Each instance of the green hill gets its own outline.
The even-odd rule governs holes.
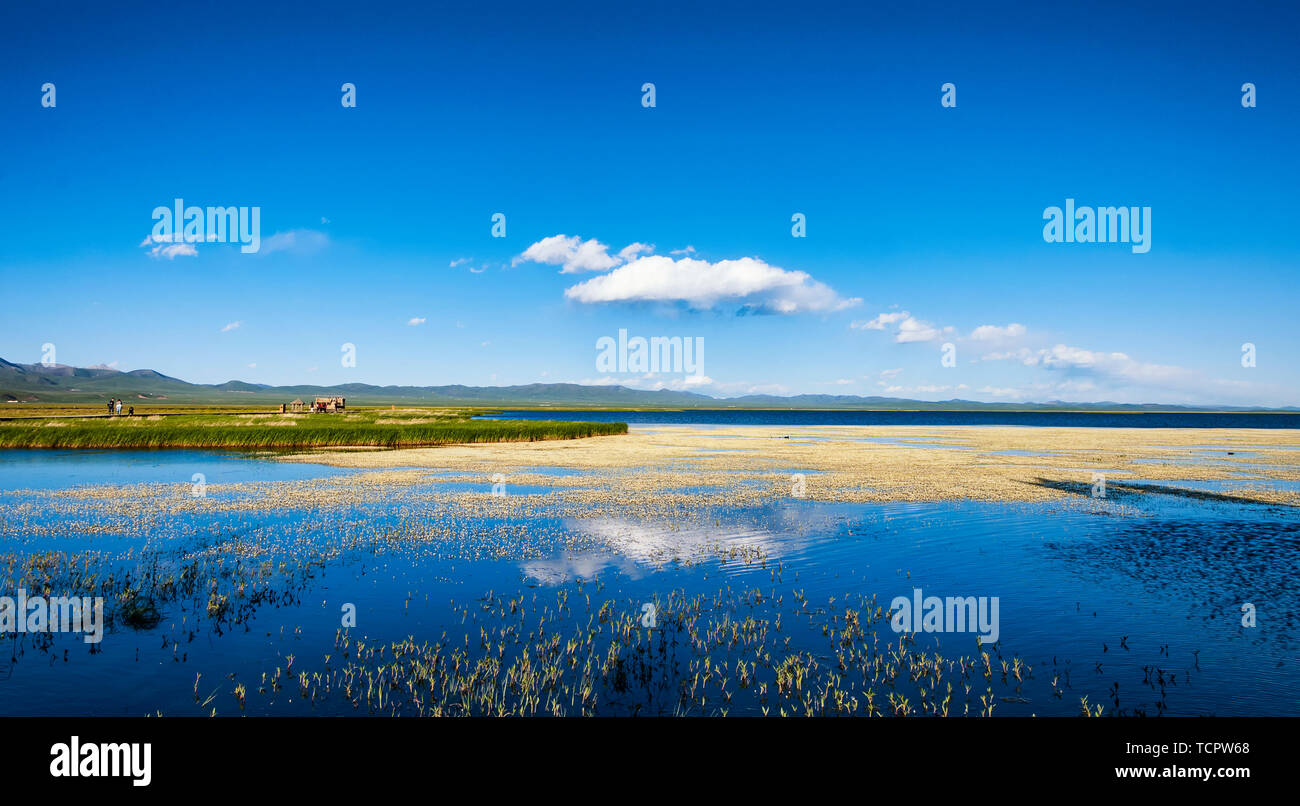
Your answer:
[[[273,405],[299,398],[308,401],[317,396],[345,395],[351,405],[479,406],[533,408],[542,407],[656,408],[841,409],[868,410],[960,410],[1263,411],[1271,409],[1227,406],[1203,408],[1160,404],[1077,403],[1054,401],[1039,403],[986,403],[962,400],[924,401],[873,396],[831,395],[801,395],[786,397],[759,394],[724,399],[691,392],[638,390],[620,386],[590,386],[564,383],[485,387],[458,385],[422,386],[381,386],[357,383],[334,385],[271,386],[234,380],[219,384],[194,384],[147,369],[122,372],[106,367],[78,368],[60,365],[18,364],[0,359],[0,400],[12,403],[99,403],[111,398],[121,398],[125,403],[152,402],[172,404],[235,405]],[[1288,407],[1274,410],[1296,411],[1298,407]]]

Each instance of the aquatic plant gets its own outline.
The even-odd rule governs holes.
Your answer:
[[[370,410],[345,414],[227,415],[202,414],[169,416],[156,419],[143,417],[90,417],[59,419],[44,418],[0,420],[0,448],[107,449],[171,448],[273,450],[331,447],[364,447],[393,448],[493,442],[522,442],[622,434],[627,432],[626,423],[568,422],[532,420],[473,420],[467,415],[430,416],[428,412]]]

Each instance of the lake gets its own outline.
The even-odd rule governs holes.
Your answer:
[[[4,591],[92,591],[104,595],[112,622],[99,645],[70,633],[0,635],[0,713],[7,715],[268,715],[547,712],[611,714],[926,713],[927,708],[1000,716],[1077,715],[1083,704],[1126,715],[1300,715],[1300,667],[1295,662],[1300,526],[1295,507],[1236,502],[1226,481],[1205,499],[1115,491],[1106,501],[1050,502],[843,503],[790,499],[732,506],[724,495],[660,510],[564,504],[560,485],[610,489],[600,472],[531,466],[526,484],[495,487],[488,474],[437,473],[386,481],[383,473],[200,451],[0,451],[0,560],[7,566]],[[923,596],[998,599],[997,640],[979,644],[972,632],[900,632],[870,614],[919,589]],[[193,474],[203,473],[210,490],[194,499]],[[1258,627],[1242,626],[1243,602],[1258,614]]]

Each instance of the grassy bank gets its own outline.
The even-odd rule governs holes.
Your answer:
[[[0,448],[134,448],[287,449],[331,447],[409,447],[472,443],[567,439],[626,433],[625,423],[580,423],[576,422],[473,420],[465,410],[371,410],[324,414],[213,414],[138,415],[134,417],[94,418],[55,417],[0,421]]]

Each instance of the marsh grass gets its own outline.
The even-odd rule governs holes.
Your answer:
[[[472,443],[519,442],[574,438],[627,433],[625,423],[483,420],[471,420],[471,412],[460,410],[390,410],[376,409],[337,414],[180,414],[163,417],[46,418],[0,421],[0,448],[101,449],[195,448],[256,450],[331,447],[414,447]]]

